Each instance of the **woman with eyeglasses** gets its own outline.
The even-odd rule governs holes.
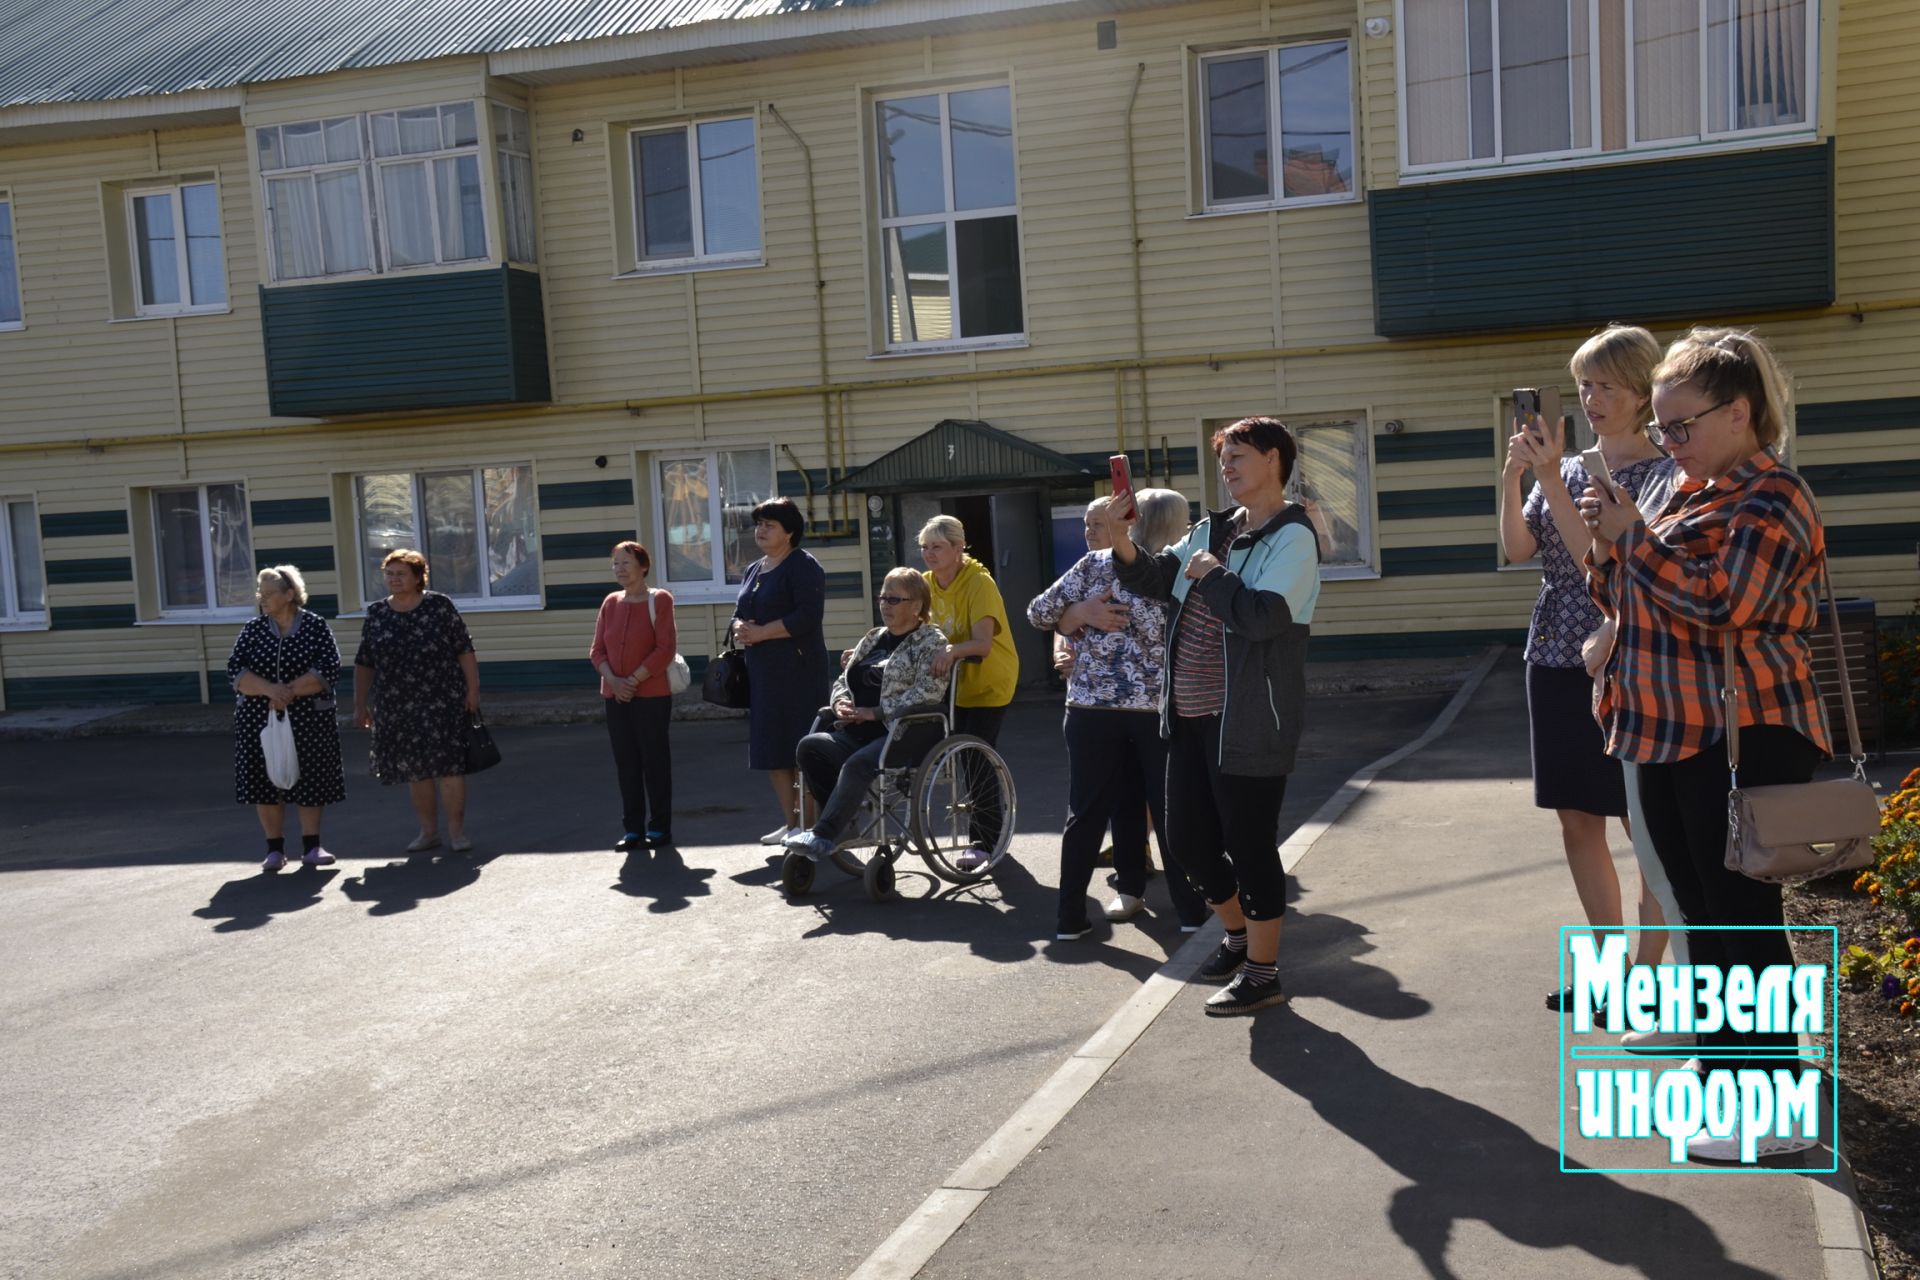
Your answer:
[[[1502,476],[1500,522],[1502,545],[1510,562],[1540,558],[1543,576],[1524,651],[1535,806],[1556,812],[1564,854],[1587,923],[1599,934],[1622,930],[1623,896],[1607,838],[1607,819],[1627,819],[1629,808],[1621,764],[1607,754],[1592,713],[1594,684],[1581,645],[1603,622],[1588,594],[1581,560],[1592,541],[1575,501],[1590,481],[1580,456],[1565,456],[1564,425],[1535,417],[1515,423]],[[1659,344],[1644,328],[1615,324],[1588,338],[1569,363],[1582,405],[1614,482],[1635,497],[1671,486],[1672,464],[1650,440],[1645,429]],[[1638,907],[1639,924],[1658,927],[1666,922],[1647,876],[1643,874]],[[1666,936],[1656,928],[1639,932],[1637,963],[1656,964]],[[1571,1012],[1572,987],[1548,994],[1547,1008]],[[1533,491],[1522,500],[1523,477],[1530,470],[1536,479]]]
[[[1027,606],[1030,624],[1074,639],[1063,730],[1069,769],[1068,820],[1062,834],[1056,941],[1075,941],[1091,931],[1086,904],[1103,831],[1113,823],[1116,896],[1104,908],[1105,919],[1124,922],[1142,910],[1147,878],[1147,838],[1142,812],[1151,812],[1173,906],[1184,931],[1195,931],[1208,915],[1204,901],[1169,856],[1165,807],[1166,747],[1159,733],[1158,711],[1165,650],[1166,602],[1134,594],[1116,580],[1111,547],[1116,538],[1131,537],[1151,555],[1176,541],[1187,525],[1188,503],[1172,490],[1146,489],[1136,493],[1137,514],[1116,519],[1111,501],[1087,510],[1089,552]]]
[[[1683,477],[1665,506],[1647,513],[1590,485],[1577,504],[1592,538],[1586,574],[1594,602],[1617,626],[1596,711],[1608,752],[1636,769],[1646,826],[1678,900],[1694,966],[1765,968],[1795,963],[1784,929],[1781,887],[1749,878],[1724,866],[1729,769],[1720,691],[1730,685],[1738,693],[1742,787],[1805,782],[1833,749],[1812,668],[1809,632],[1816,625],[1826,551],[1822,522],[1807,482],[1779,461],[1791,411],[1787,381],[1770,349],[1750,332],[1698,327],[1670,346],[1652,376],[1656,430]],[[1784,1064],[1774,1057],[1798,1046],[1791,1033],[1742,1032],[1725,1024],[1698,1037],[1712,1069],[1769,1071]],[[1739,1160],[1738,1127],[1727,1138],[1701,1133],[1687,1143],[1690,1159]],[[1760,1136],[1760,1155],[1785,1154],[1815,1145],[1810,1139]],[[1734,670],[1724,670],[1723,640],[1732,639]]]
[[[303,576],[292,564],[260,570],[255,591],[261,613],[243,628],[226,663],[235,696],[235,801],[255,807],[268,849],[260,869],[271,875],[287,865],[284,834],[285,806],[296,806],[302,839],[301,863],[309,868],[332,864],[336,858],[320,846],[324,806],[345,801],[345,787],[334,690],[342,666],[338,647],[324,619],[305,608],[308,596]],[[292,730],[300,774],[292,787],[280,788],[268,775],[260,736],[270,717],[284,715]]]
[[[847,832],[880,769],[889,722],[905,712],[940,708],[944,703],[947,681],[944,670],[935,671],[948,646],[944,635],[929,623],[931,599],[924,577],[913,569],[895,568],[884,579],[877,600],[883,624],[862,637],[831,687],[832,729],[802,737],[796,752],[798,766],[820,810],[812,828],[796,830],[783,842],[788,850],[817,861],[831,854],[836,842]]]

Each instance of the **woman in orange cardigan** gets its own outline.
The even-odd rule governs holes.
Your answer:
[[[666,672],[677,650],[673,599],[667,591],[649,589],[650,555],[637,541],[621,541],[612,550],[611,569],[622,590],[609,594],[600,606],[589,657],[599,674],[622,803],[624,835],[613,847],[619,851],[671,844],[671,755],[669,739],[672,699]]]

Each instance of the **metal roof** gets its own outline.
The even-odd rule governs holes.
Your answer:
[[[206,90],[440,58],[546,47],[739,19],[866,7],[882,0],[0,0],[0,108],[37,104],[98,102]]]
[[[831,487],[837,490],[877,493],[986,484],[1043,481],[1088,481],[1095,473],[1065,455],[979,421],[947,419],[871,463],[844,476]]]

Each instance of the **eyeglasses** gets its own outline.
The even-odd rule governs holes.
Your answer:
[[[1657,421],[1647,424],[1648,433],[1656,444],[1685,444],[1689,439],[1692,426],[1701,419],[1733,402],[1729,398],[1693,415],[1664,424]]]
[[[876,597],[877,603],[882,606],[895,606],[911,602],[914,598],[881,594]]]

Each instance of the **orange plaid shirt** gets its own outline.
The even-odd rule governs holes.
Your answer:
[[[1663,763],[1686,759],[1721,740],[1724,732],[1722,635],[1734,632],[1740,724],[1790,726],[1830,755],[1832,748],[1811,665],[1809,633],[1817,621],[1824,534],[1812,493],[1802,478],[1763,450],[1723,477],[1704,483],[1684,477],[1664,510],[1624,533],[1604,565],[1587,558],[1589,595],[1617,628],[1594,708],[1610,754],[1632,763]]]

